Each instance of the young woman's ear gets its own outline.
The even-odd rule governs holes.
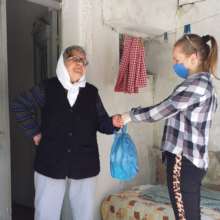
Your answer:
[[[190,57],[191,64],[194,66],[197,66],[199,61],[198,58],[197,54],[193,53]]]

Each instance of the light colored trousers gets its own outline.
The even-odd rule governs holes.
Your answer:
[[[35,172],[34,176],[35,190],[35,220],[60,220],[61,212],[62,207],[67,184],[67,179],[54,179],[40,174]],[[93,178],[88,178],[76,180],[74,179],[69,179],[70,184],[69,185],[69,197],[72,214],[74,220],[93,220],[95,195],[96,177],[91,177]]]

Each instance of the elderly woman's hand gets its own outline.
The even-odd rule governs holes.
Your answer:
[[[38,146],[39,145],[42,138],[42,134],[40,133],[38,134],[33,137],[33,141],[36,146]]]
[[[123,122],[120,114],[118,114],[113,116],[112,117],[112,122],[114,127],[118,128],[122,128],[123,126]]]

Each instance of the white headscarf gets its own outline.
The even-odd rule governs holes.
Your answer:
[[[70,77],[68,72],[64,63],[63,54],[64,53],[62,53],[59,58],[57,65],[56,71],[57,77],[59,81],[62,85],[67,91],[67,98],[71,107],[75,104],[77,97],[78,96],[80,87],[85,87],[86,85],[86,79],[85,74],[81,77],[79,81],[75,83],[71,83]]]

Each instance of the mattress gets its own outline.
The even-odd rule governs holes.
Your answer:
[[[144,185],[135,187],[130,190],[128,190],[110,195],[106,197],[103,201],[101,205],[101,210],[102,220],[175,220],[175,219],[171,205],[167,203],[160,203],[147,199],[143,197],[143,192],[152,187],[152,185]],[[201,210],[202,220],[220,220],[220,212],[213,209],[203,207]]]

